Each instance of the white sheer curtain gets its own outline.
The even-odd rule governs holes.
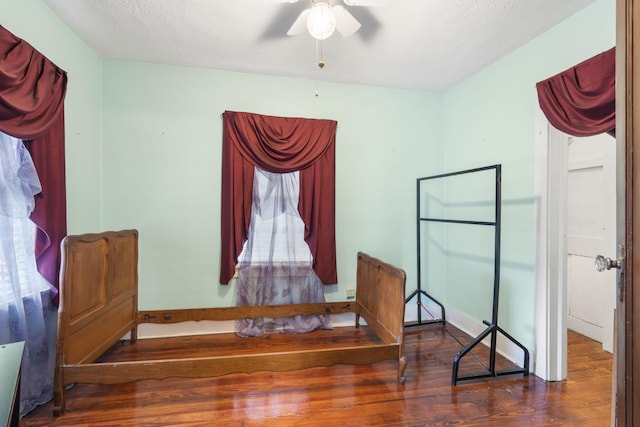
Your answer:
[[[35,255],[35,239],[36,225],[28,218],[35,205],[34,195],[41,191],[39,180],[31,158],[22,141],[0,132],[0,344],[25,341],[22,369],[21,392],[21,415],[27,412],[37,405],[45,402],[51,398],[52,392],[54,351],[49,338],[52,322],[47,322],[47,317],[52,315],[49,293],[50,285],[37,271]]]
[[[267,172],[256,168],[254,173],[252,211],[248,239],[238,260],[237,305],[244,306],[324,302],[323,284],[312,269],[313,258],[307,244],[304,240],[304,224],[298,212],[299,188],[299,172],[281,174]],[[236,321],[236,334],[243,336],[260,336],[266,333],[305,333],[320,328],[331,328],[330,315],[299,315],[286,318],[268,318],[244,319]]]

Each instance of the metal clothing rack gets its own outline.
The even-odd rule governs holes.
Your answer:
[[[500,274],[501,189],[501,164],[488,166],[421,178],[417,179],[417,196],[418,270],[417,289],[407,298],[406,303],[418,294],[418,304],[421,304],[420,297],[424,295],[440,306],[442,311],[442,320],[432,319],[423,323],[418,310],[418,324],[439,323],[445,323],[445,310],[443,305],[434,299],[421,289],[421,222],[434,222],[477,225],[482,226],[489,226],[494,228],[494,271],[492,309],[492,321],[482,321],[488,327],[460,351],[454,358],[452,376],[452,385],[456,385],[458,381],[514,374],[522,374],[526,376],[529,374],[529,353],[527,349],[498,325],[499,290]],[[427,180],[440,179],[458,175],[487,171],[493,169],[495,173],[494,221],[473,221],[422,217],[420,209],[420,182]],[[522,368],[518,368],[502,370],[496,370],[496,358],[497,336],[499,332],[523,351],[523,361]],[[461,359],[490,335],[489,360],[489,366],[485,366],[485,371],[473,374],[459,375],[459,363]]]

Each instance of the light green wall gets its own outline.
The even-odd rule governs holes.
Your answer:
[[[534,84],[615,46],[615,2],[611,0],[600,0],[448,91],[444,95],[444,171],[451,171],[498,163],[502,164],[502,251],[500,305],[500,325],[529,347],[533,349],[534,335],[534,318],[535,212],[539,204],[534,198],[534,117],[537,100]],[[443,290],[446,303],[458,308],[478,320],[490,320],[491,307],[473,298],[475,284],[490,281],[492,260],[485,261],[484,273],[468,274],[472,267],[483,263],[474,258],[490,256],[493,250],[492,236],[484,238],[484,251],[477,244],[462,254],[447,258],[447,289]],[[454,252],[463,236],[451,234],[446,239],[446,248]]]
[[[336,232],[339,286],[326,287],[327,300],[345,300],[347,288],[355,285],[356,252],[361,250],[401,266],[411,273],[415,270],[415,177],[439,166],[442,158],[441,127],[442,114],[441,95],[422,92],[320,82],[320,97],[314,97],[314,81],[199,69],[105,60],[104,111],[104,227],[108,229],[135,228],[140,229],[140,308],[223,306],[234,304],[234,286],[219,286],[221,127],[221,113],[226,110],[246,111],[269,115],[324,118],[338,121],[336,149]]]
[[[63,23],[39,0],[3,0],[0,4],[0,24],[20,38],[24,39],[68,73],[68,86],[65,101],[65,131],[68,231],[72,234],[96,231],[100,229],[102,213],[101,185],[102,97],[102,60]]]

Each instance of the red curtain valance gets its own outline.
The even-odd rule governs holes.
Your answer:
[[[576,136],[590,136],[615,130],[615,47],[567,70],[536,84],[540,107],[551,124],[558,129],[568,134]]]
[[[331,147],[335,139],[336,122],[327,120],[278,117],[239,112],[226,111],[223,115],[225,122],[225,135],[245,160],[266,171],[278,173],[286,173],[307,168],[311,165]]]
[[[221,264],[220,283],[227,284],[234,274],[238,257],[247,238],[251,213],[254,166],[270,172],[284,173],[300,170],[300,186],[299,211],[305,226],[305,239],[314,258],[314,270],[324,284],[337,284],[335,240],[335,137],[337,122],[330,120],[276,117],[242,112],[224,111],[223,117],[222,198],[221,209]]]
[[[54,287],[58,288],[60,257],[59,244],[66,234],[66,207],[64,121],[64,101],[67,84],[67,74],[26,42],[0,26],[0,131],[27,141],[26,146],[31,154],[42,185],[42,191],[36,198],[36,205],[30,219],[38,226],[36,249],[36,256],[39,271]]]
[[[46,133],[58,117],[63,106],[66,91],[67,77],[66,72],[59,68],[25,41],[18,38],[4,28],[0,26],[0,130],[15,137],[23,139],[34,139]]]

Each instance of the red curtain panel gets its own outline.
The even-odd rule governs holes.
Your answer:
[[[25,141],[25,145],[29,151],[39,176],[42,188],[42,192],[35,197],[36,201],[35,208],[31,215],[32,221],[37,225],[36,258],[39,272],[57,289],[59,284],[59,273],[61,257],[60,244],[67,233],[66,208],[65,151],[64,140],[64,114],[60,114],[58,118],[49,129],[47,134],[34,140]]]

